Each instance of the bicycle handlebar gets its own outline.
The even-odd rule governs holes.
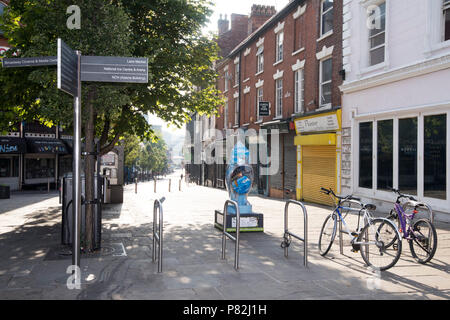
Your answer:
[[[351,195],[345,196],[347,197],[342,197],[335,194],[331,188],[329,189],[328,189],[321,187],[321,192],[328,195],[332,194],[334,197],[342,201],[343,200],[350,200],[361,201],[361,199],[359,198],[354,197]]]
[[[404,194],[401,193],[400,190],[393,188],[388,187],[388,189],[398,194],[398,196],[397,200],[401,199],[402,198],[406,198],[413,201],[419,201],[412,196]]]

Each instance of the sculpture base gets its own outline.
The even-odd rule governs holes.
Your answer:
[[[240,215],[240,232],[264,232],[263,223],[263,214],[257,213],[244,213]],[[236,215],[228,214],[226,224],[226,232],[236,232]],[[215,210],[215,221],[214,225],[218,230],[223,230],[223,212],[219,210]]]

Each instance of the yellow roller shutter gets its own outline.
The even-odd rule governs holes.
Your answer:
[[[333,205],[333,203],[329,196],[320,193],[320,187],[331,188],[336,191],[336,146],[302,146],[303,152],[303,195],[304,201],[318,203],[320,204]]]

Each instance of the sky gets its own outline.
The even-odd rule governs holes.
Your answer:
[[[243,14],[249,15],[253,4],[264,5],[273,5],[278,12],[289,3],[289,0],[213,0],[216,6],[212,7],[213,13],[210,18],[210,23],[202,30],[206,34],[211,32],[213,33],[217,33],[217,23],[221,14],[223,17],[226,13],[229,20],[232,13]],[[167,124],[162,120],[153,115],[150,115],[150,123],[156,125],[160,125],[164,128],[173,133],[177,135],[184,134],[184,126],[182,129],[178,129],[175,127],[167,127]]]
[[[253,4],[264,5],[271,5],[275,6],[277,12],[279,11],[289,3],[289,0],[213,0],[215,7],[213,8],[214,12],[210,18],[210,22],[205,29],[206,32],[217,32],[217,23],[221,13],[223,15],[227,14],[229,20],[231,13],[244,14],[249,15]]]

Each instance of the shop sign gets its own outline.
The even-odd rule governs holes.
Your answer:
[[[303,119],[296,119],[295,123],[298,133],[315,132],[328,131],[332,131],[339,130],[339,124],[337,114],[328,115],[311,118]]]

